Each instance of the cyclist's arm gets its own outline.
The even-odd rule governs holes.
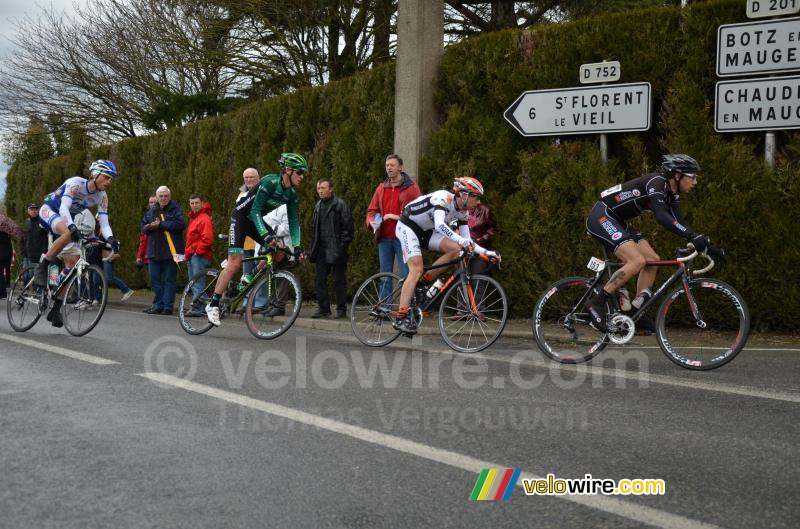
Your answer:
[[[73,196],[69,194],[69,190],[66,190],[61,198],[59,209],[59,213],[65,223],[65,227],[74,224],[74,221],[70,213],[70,209],[72,205],[73,201]]]
[[[691,239],[696,235],[693,230],[678,217],[674,215],[674,210],[665,202],[665,196],[661,193],[650,194],[651,204],[651,208],[658,223],[673,233],[687,240]]]
[[[104,192],[103,195],[98,206],[98,219],[101,232],[104,239],[108,240],[113,234],[108,218],[108,199]]]
[[[276,190],[277,180],[269,179],[266,176],[259,184],[256,193],[256,195],[251,206],[249,217],[253,223],[261,237],[264,237],[270,233],[270,229],[263,220],[263,216],[267,213],[267,202],[269,198]]]
[[[470,240],[468,234],[466,238],[461,235],[454,233],[445,222],[446,214],[445,209],[437,206],[433,213],[434,219],[434,230],[437,231],[448,238],[452,240],[461,246],[465,246],[469,244]]]

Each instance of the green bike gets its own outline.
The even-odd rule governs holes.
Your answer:
[[[302,295],[300,283],[292,273],[286,270],[276,270],[274,258],[275,250],[268,247],[266,253],[247,258],[243,258],[243,262],[264,261],[264,264],[249,283],[245,285],[234,281],[230,282],[220,301],[220,318],[224,320],[228,315],[237,314],[242,315],[249,331],[258,339],[273,339],[282,335],[293,325],[299,314],[302,301]],[[188,315],[194,307],[206,305],[211,299],[220,273],[220,269],[209,269],[195,275],[183,290],[179,304],[178,319],[184,331],[193,335],[203,334],[213,327],[205,316],[193,317]],[[205,279],[205,285],[198,299],[194,299],[192,288],[197,282]],[[280,250],[291,256],[296,255],[286,249]],[[265,297],[266,305],[258,305]]]

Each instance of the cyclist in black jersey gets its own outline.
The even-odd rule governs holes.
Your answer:
[[[646,261],[655,261],[661,259],[642,234],[626,224],[629,220],[645,213],[652,212],[659,223],[670,231],[692,243],[698,251],[707,253],[717,260],[724,258],[724,252],[710,244],[708,238],[693,231],[685,221],[680,210],[680,194],[690,192],[697,186],[697,174],[700,168],[696,160],[685,154],[669,154],[662,157],[661,172],[645,175],[607,189],[601,193],[600,199],[593,207],[586,221],[586,227],[589,234],[600,242],[607,250],[616,254],[623,264],[599,293],[592,298],[587,305],[595,327],[603,332],[607,331],[607,316],[606,305],[610,296],[637,273],[637,297],[633,303],[637,309],[651,294],[650,289],[656,278],[657,268],[645,266]],[[654,332],[653,321],[643,316],[637,324],[639,330]]]

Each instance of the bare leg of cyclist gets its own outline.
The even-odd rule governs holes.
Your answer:
[[[654,284],[658,271],[657,267],[651,266],[645,266],[639,274],[637,280],[636,299],[647,289],[648,293],[650,288]],[[646,315],[641,315],[636,324],[636,329],[639,334],[650,334],[655,333],[655,324],[653,320]],[[640,251],[647,261],[656,261],[660,259],[659,255],[657,254],[648,241],[643,239],[639,241],[637,245]],[[645,298],[640,301],[644,302]],[[633,310],[640,308],[636,307]]]
[[[221,271],[214,290],[214,294],[210,302],[205,309],[207,316],[209,322],[216,326],[221,324],[220,318],[219,305],[221,297],[231,280],[238,274],[241,269],[242,261],[242,254],[229,254],[225,268]]]
[[[612,274],[611,278],[597,295],[592,298],[586,307],[589,312],[595,327],[602,332],[607,331],[606,319],[607,313],[606,307],[609,297],[643,269],[646,261],[637,244],[629,240],[618,247],[615,253],[624,265]]]
[[[43,287],[47,285],[47,268],[56,258],[64,248],[71,240],[70,233],[64,221],[59,221],[53,227],[54,231],[59,234],[44,256],[43,260],[38,263],[34,276],[36,285]]]
[[[654,283],[658,272],[657,267],[651,266],[645,266],[638,275],[636,294],[638,295],[646,288],[650,288]],[[637,245],[640,252],[642,254],[646,261],[656,261],[660,259],[659,255],[654,250],[647,240],[641,240]]]

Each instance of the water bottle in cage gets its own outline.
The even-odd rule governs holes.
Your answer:
[[[627,289],[623,287],[617,291],[618,297],[619,306],[621,311],[626,312],[630,311],[632,307],[630,298]]]
[[[48,266],[48,282],[50,286],[54,286],[58,285],[59,281],[59,268],[57,264],[52,264]]]

